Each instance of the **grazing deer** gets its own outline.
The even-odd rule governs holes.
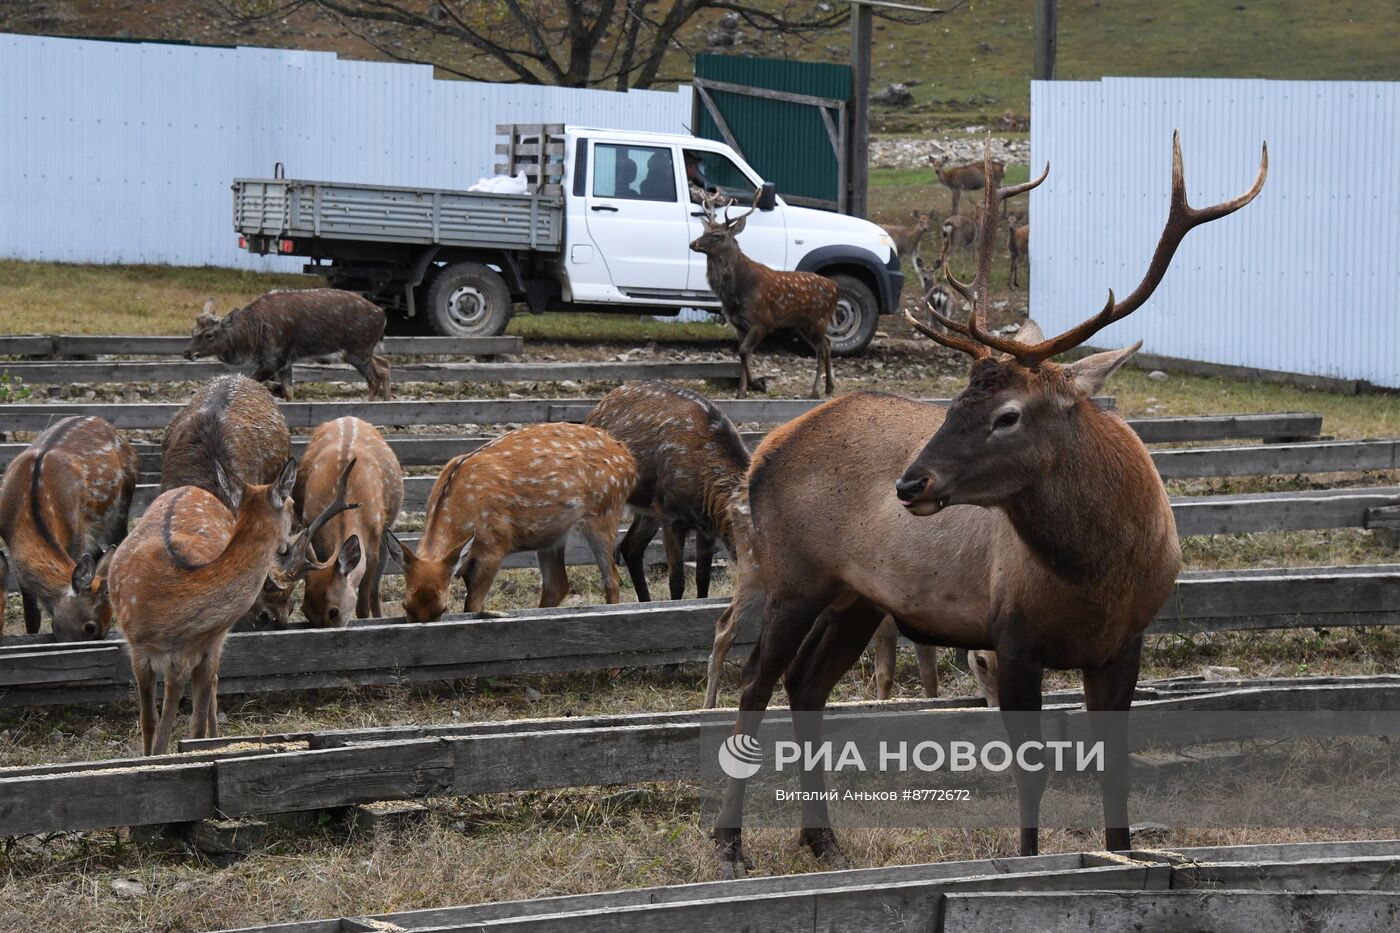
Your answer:
[[[217,674],[226,634],[251,607],[269,576],[291,579],[318,565],[308,559],[309,541],[332,516],[355,506],[344,501],[345,486],[353,461],[342,472],[336,497],[294,542],[286,544],[292,517],[291,495],[297,463],[289,458],[271,484],[245,485],[216,462],[214,468],[222,496],[188,485],[160,494],[112,557],[107,580],[113,613],[128,642],[137,689],[143,755],[160,755],[166,751],[185,686],[192,681],[191,737],[217,737]],[[164,679],[163,705],[156,723],[156,679]],[[227,499],[234,502],[236,514],[223,504]]]
[[[1145,446],[1122,419],[1089,400],[1141,344],[1061,365],[1050,361],[1145,304],[1161,281],[1180,242],[1192,228],[1232,213],[1256,197],[1267,175],[1267,148],[1253,188],[1235,199],[1201,210],[1187,203],[1179,141],[1174,137],[1172,192],[1167,222],[1143,280],[1131,294],[1052,340],[1028,323],[1014,339],[987,332],[990,266],[996,245],[996,202],[1038,185],[1046,176],[1016,187],[986,190],[975,277],[970,288],[948,275],[949,284],[973,303],[966,323],[936,314],[941,330],[909,318],[929,338],[972,357],[969,385],[946,410],[887,395],[854,394],[832,401],[773,431],[755,453],[747,480],[758,593],[735,612],[762,612],[761,636],[746,664],[736,732],[753,736],[779,677],[783,677],[792,710],[822,711],[835,682],[855,663],[886,612],[913,641],[997,650],[997,691],[1012,746],[1028,753],[1016,771],[1023,855],[1038,851],[1039,803],[1048,778],[1029,742],[1039,739],[1043,669],[1081,669],[1091,728],[1105,750],[1101,780],[1108,849],[1128,848],[1126,718],[1139,670],[1143,633],[1170,592],[1180,567],[1181,553],[1169,500]],[[743,781],[729,781],[714,835],[729,870],[740,873]],[[802,839],[819,856],[840,857],[825,805],[819,794],[803,806]],[[820,742],[820,717],[794,717],[798,742]],[[801,772],[803,791],[822,790],[820,771]],[[1109,725],[1095,711],[1121,711]]]
[[[254,364],[253,378],[261,383],[276,379],[277,393],[290,401],[294,395],[292,366],[297,360],[339,355],[366,379],[370,400],[390,398],[390,367],[386,358],[373,352],[383,338],[386,320],[384,310],[357,293],[325,288],[271,292],[217,319],[213,300],[207,302],[197,317],[190,343],[184,354],[190,361],[203,356],[215,356],[228,365]]]
[[[571,588],[565,567],[565,548],[569,531],[579,528],[601,572],[607,603],[620,601],[618,574],[613,558],[617,528],[636,480],[636,463],[626,447],[601,430],[586,425],[553,423],[529,425],[508,433],[470,453],[452,459],[442,470],[429,496],[423,533],[416,553],[389,532],[390,552],[403,567],[405,578],[404,613],[411,622],[432,622],[447,609],[451,577],[461,576],[467,585],[464,612],[480,612],[505,556],[523,550],[535,550],[542,578],[541,607],[558,606]]]
[[[965,255],[969,253],[975,241],[980,220],[978,216],[951,214],[940,227],[943,242],[942,253],[945,257],[953,248]]]
[[[272,483],[290,456],[290,435],[285,419],[272,396],[263,385],[236,373],[215,378],[201,387],[168,424],[162,443],[161,492],[192,485],[214,495],[233,513],[237,507],[217,481],[216,465],[222,465],[243,481],[255,484]],[[241,624],[240,628],[285,628],[290,590],[271,581]]]
[[[0,487],[0,533],[8,547],[19,584],[26,630],[32,634],[40,631],[41,609],[51,616],[56,641],[72,641],[104,637],[111,621],[96,557],[126,536],[130,507],[138,475],[138,459],[132,446],[105,420],[90,416],[66,417],[46,430],[8,466]]]
[[[984,190],[987,179],[991,177],[993,187],[999,185],[1004,175],[1005,164],[997,161],[972,162],[960,165],[949,165],[946,159],[940,158],[933,161],[934,169],[940,181],[952,191],[951,215],[958,215],[961,195],[964,191]]]
[[[318,513],[335,498],[337,479],[349,462],[357,463],[345,495],[360,506],[357,510],[340,514],[322,527],[311,543],[319,560],[328,562],[324,568],[307,571],[301,611],[311,623],[321,627],[345,627],[353,614],[357,618],[381,617],[380,581],[387,557],[387,532],[398,516],[403,500],[402,467],[376,427],[355,417],[344,417],[321,425],[311,435],[297,475],[293,493],[298,522]]]
[[[691,529],[696,533],[696,596],[707,597],[716,539],[733,551],[730,498],[743,481],[749,462],[749,452],[732,421],[712,402],[700,394],[661,382],[630,383],[607,393],[584,422],[609,434],[626,446],[637,464],[637,481],[627,503],[635,516],[618,549],[627,567],[639,600],[651,599],[645,575],[645,551],[660,526],[665,546],[671,599],[682,599],[685,587],[684,546]]]
[[[883,227],[893,241],[897,254],[902,257],[916,255],[919,243],[928,229],[932,220],[932,213],[922,213],[916,209],[911,212],[915,222],[912,226],[892,225],[887,225]]]
[[[818,399],[823,371],[827,396],[834,391],[830,344],[827,329],[834,315],[840,294],[834,281],[809,272],[779,272],[744,256],[735,239],[744,229],[747,216],[755,211],[759,194],[755,192],[754,205],[736,218],[717,218],[718,200],[710,197],[703,202],[704,232],[690,244],[690,249],[707,255],[707,280],[713,292],[721,299],[725,318],[738,331],[741,372],[738,398],[745,398],[752,378],[749,362],[752,353],[769,333],[782,329],[794,329],[814,348],[818,365],[809,397]]]
[[[1010,259],[1010,287],[1019,287],[1018,278],[1018,267],[1023,260],[1028,263],[1028,247],[1029,223],[1019,224],[1014,222],[1009,224],[1007,246]]]

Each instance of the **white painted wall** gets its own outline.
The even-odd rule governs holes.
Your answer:
[[[1144,308],[1095,337],[1094,344],[1114,348],[1143,338],[1147,353],[1400,386],[1400,83],[1113,78],[1090,82],[1032,82],[1032,172],[1051,162],[1049,180],[1032,194],[1031,308],[1048,333],[1071,326],[1101,308],[1110,287],[1123,296],[1140,282],[1165,220],[1170,190],[1171,130],[1181,129],[1189,201],[1198,206],[1231,198],[1247,189],[1256,175],[1261,142],[1269,143],[1270,175],[1261,195],[1244,210],[1189,233],[1162,285]]]
[[[690,90],[618,92],[435,80],[429,67],[343,60],[331,53],[253,48],[222,48],[0,35],[0,257],[67,262],[209,265],[297,272],[303,259],[253,256],[238,249],[232,225],[230,182],[236,177],[268,177],[279,160],[291,178],[463,189],[493,170],[496,123],[555,122],[650,131],[684,132],[691,113]]]

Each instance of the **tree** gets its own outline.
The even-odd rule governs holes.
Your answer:
[[[393,60],[431,65],[470,80],[499,80],[570,87],[614,86],[618,89],[651,87],[656,82],[666,54],[673,49],[693,58],[694,51],[681,42],[680,33],[704,12],[720,11],[759,33],[804,39],[818,33],[843,28],[850,19],[850,4],[841,0],[826,2],[746,3],[733,0],[210,0],[218,10],[242,24],[254,24],[310,10],[327,14],[342,28]],[[931,9],[926,13],[886,10],[879,15],[907,23],[925,20],[944,11]],[[463,65],[463,51],[478,61],[475,65]]]

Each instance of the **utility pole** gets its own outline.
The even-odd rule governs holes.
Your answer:
[[[873,11],[869,3],[853,0],[851,7],[851,64],[853,88],[850,141],[848,158],[850,191],[847,200],[847,214],[858,217],[866,218],[868,207],[867,197],[869,148],[869,98],[872,67]]]
[[[1057,0],[1036,0],[1034,30],[1034,41],[1035,45],[1033,78],[1037,80],[1054,80],[1056,69]]]

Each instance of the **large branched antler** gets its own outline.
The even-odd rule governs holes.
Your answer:
[[[724,220],[726,224],[731,227],[743,220],[757,209],[759,198],[763,188],[761,186],[754,191],[750,208],[737,217],[730,217],[727,208],[735,203],[735,199],[729,199],[726,207]]]
[[[720,209],[728,207],[734,203],[733,199],[727,197],[721,192],[717,191],[701,193],[699,203],[706,222],[712,224],[717,223],[717,213]]]
[[[343,469],[338,479],[335,497],[278,558],[273,577],[274,582],[283,587],[290,586],[307,571],[326,569],[335,559],[334,553],[326,561],[315,561],[312,556],[312,541],[330,519],[342,512],[359,508],[359,503],[346,503],[346,491],[349,476],[358,459],[353,457]]]

